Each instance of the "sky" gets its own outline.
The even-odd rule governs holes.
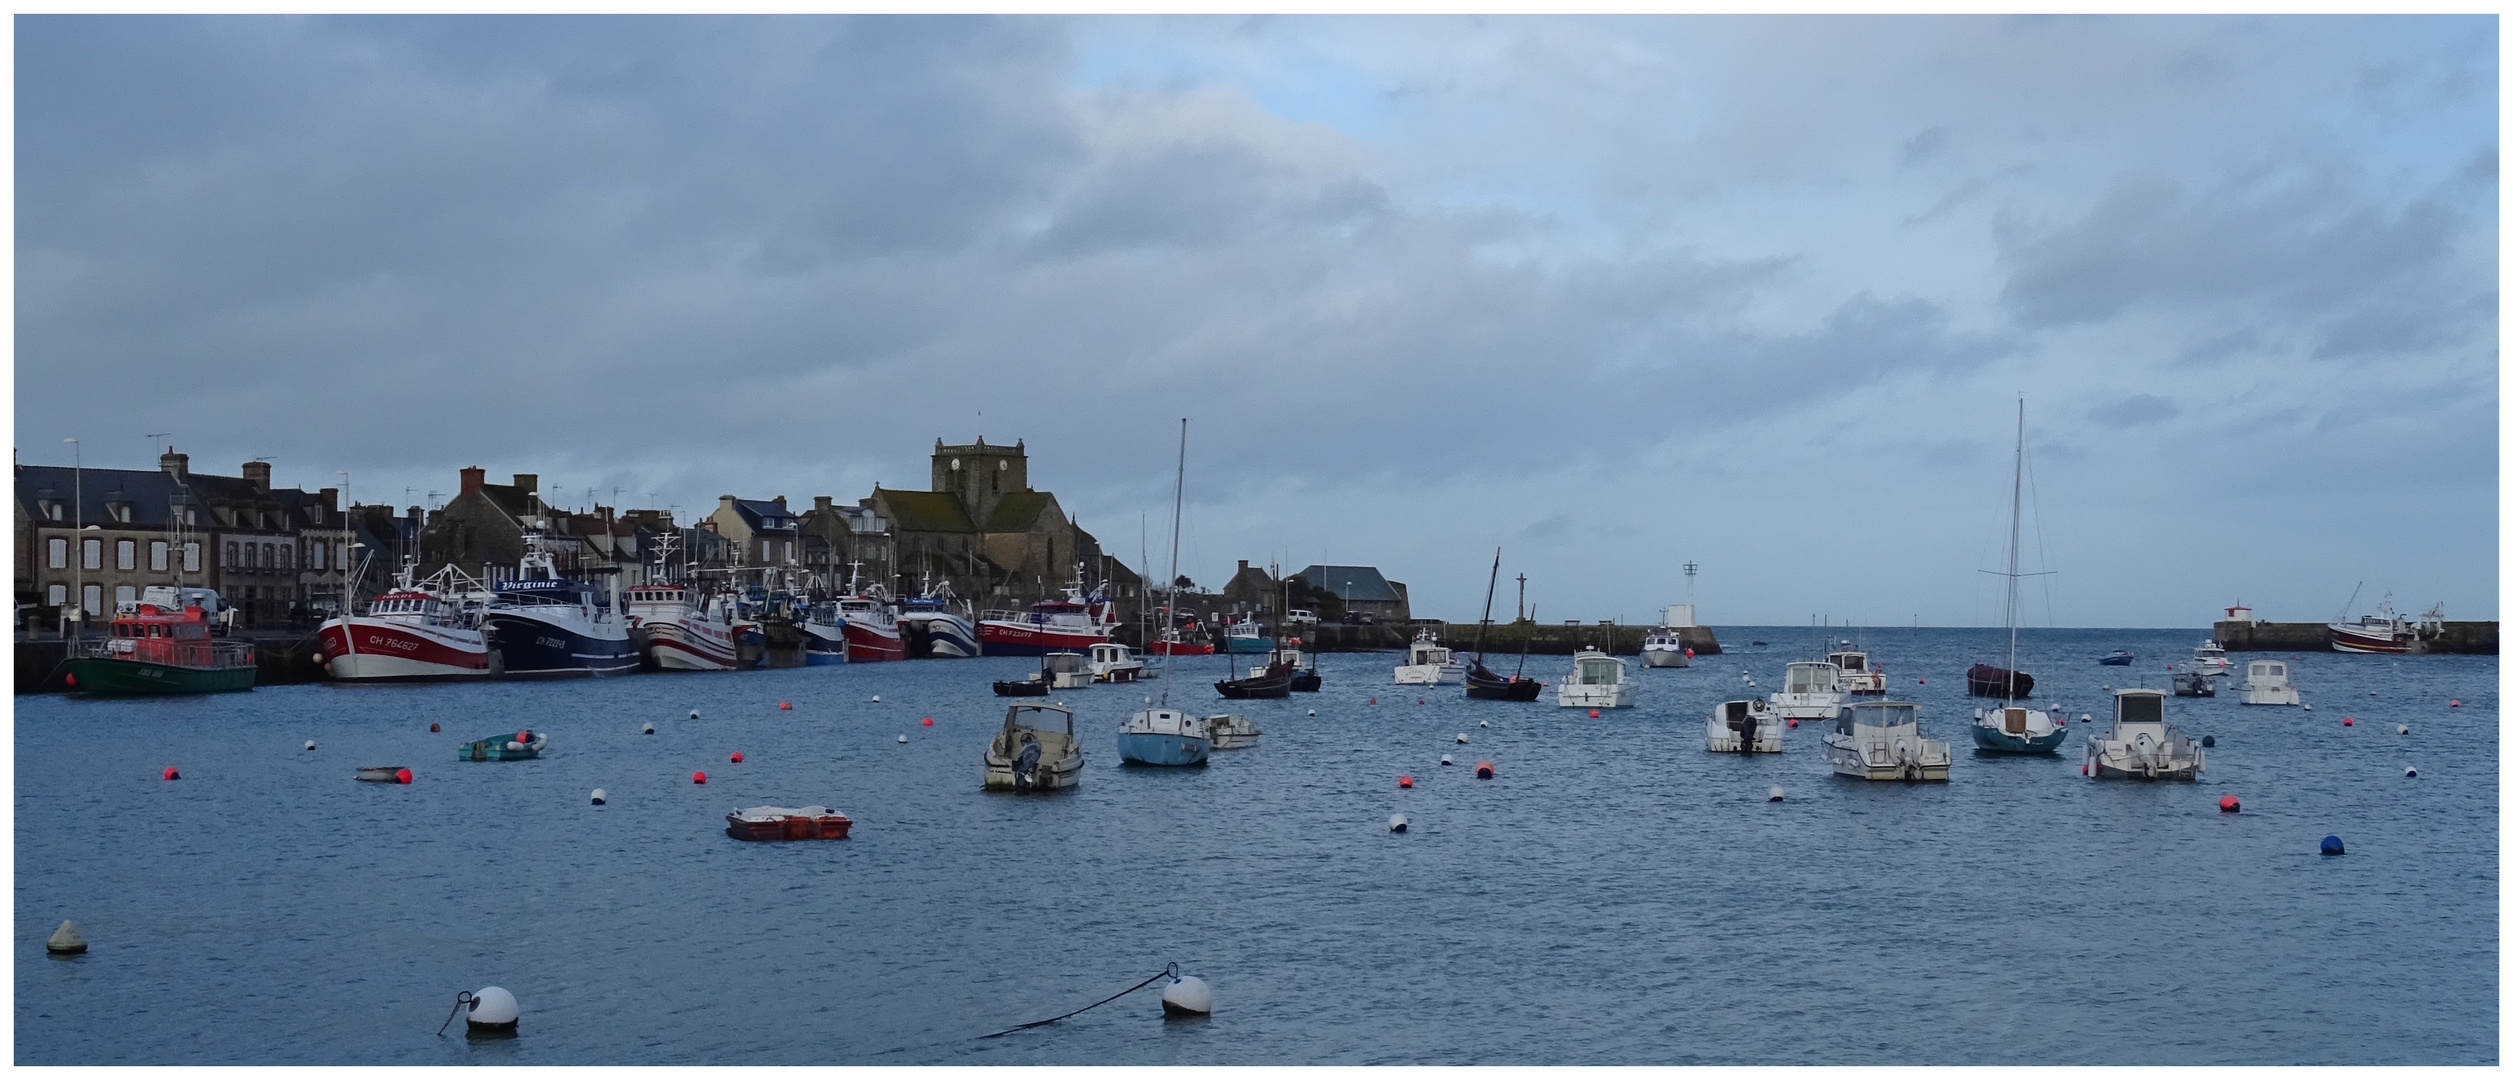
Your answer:
[[[16,18],[15,427],[19,459],[141,468],[170,440],[207,473],[267,458],[278,482],[404,505],[441,502],[462,466],[538,474],[554,502],[709,510],[721,493],[796,500],[925,487],[933,441],[1026,442],[1033,481],[1129,565],[1165,547],[1180,417],[1189,418],[1181,573],[1218,584],[1235,562],[1372,564],[1409,585],[1418,616],[1474,619],[1496,546],[1508,605],[1519,573],[1542,618],[1641,620],[1689,596],[1707,624],[1997,625],[2022,401],[2028,625],[2202,627],[2239,597],[2267,620],[2323,620],[2391,593],[2402,610],[2495,619],[2498,598],[2497,29],[2494,17],[1961,17],[243,18]]]

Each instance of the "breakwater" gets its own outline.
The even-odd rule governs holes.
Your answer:
[[[2326,623],[2221,621],[2214,624],[2214,637],[2228,652],[2267,651],[2330,652]],[[2412,653],[2483,655],[2498,655],[2497,625],[2496,621],[2445,621],[2438,635],[2412,643]]]

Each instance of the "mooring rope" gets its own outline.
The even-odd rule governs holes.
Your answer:
[[[1179,971],[1178,965],[1173,961],[1161,971],[1126,989],[1094,1003],[1051,1018],[1022,1024],[984,1035],[896,1047],[869,1055],[876,1057],[968,1041],[980,1041],[1057,1022],[1109,1003],[1143,988],[1162,978],[1177,978]]]
[[[450,1026],[452,1019],[464,1011],[465,1006],[470,1005],[474,999],[471,991],[466,990],[458,993],[453,1011],[448,1016],[437,1034],[440,1038],[444,1033],[445,1028]]]

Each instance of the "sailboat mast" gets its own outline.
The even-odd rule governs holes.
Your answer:
[[[1501,548],[1496,546],[1495,558],[1488,583],[1486,604],[1479,624],[1476,642],[1477,661],[1478,667],[1483,666],[1485,635],[1490,622],[1491,609],[1497,585],[1497,571],[1500,558]]]
[[[1186,444],[1187,418],[1181,418],[1181,426],[1173,512],[1172,556],[1168,583],[1170,615],[1173,620],[1176,597],[1176,582],[1178,577],[1180,525],[1183,507],[1183,474]],[[1162,655],[1162,707],[1166,706],[1170,679],[1166,676],[1169,653],[1166,649]]]
[[[2006,578],[2005,615],[2010,638],[2008,659],[2007,700],[2012,704],[2014,696],[2017,642],[2017,614],[2020,549],[2020,506],[2024,411],[2024,401],[2019,398],[2014,476],[2011,492],[2011,525]]]

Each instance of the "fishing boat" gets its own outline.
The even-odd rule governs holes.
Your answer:
[[[690,585],[674,582],[657,582],[623,590],[630,627],[645,632],[647,654],[656,668],[669,671],[727,671],[742,666],[731,613],[733,600],[725,594],[703,594]]]
[[[1219,714],[1205,717],[1205,725],[1211,740],[1210,748],[1214,750],[1249,748],[1254,747],[1262,733],[1249,718],[1237,714]]]
[[[1210,734],[1204,720],[1167,707],[1169,679],[1163,678],[1159,704],[1130,716],[1120,727],[1118,741],[1121,763],[1154,766],[1205,765],[1211,746]],[[1176,488],[1173,505],[1172,554],[1168,581],[1178,582],[1178,552],[1183,513],[1183,484],[1186,444],[1186,419],[1181,420]],[[1231,679],[1215,684],[1225,697],[1244,696],[1230,692]],[[1262,696],[1288,696],[1288,674],[1281,681],[1281,691]],[[1169,658],[1164,654],[1161,664],[1165,671]]]
[[[2299,692],[2291,683],[2286,662],[2278,660],[2255,660],[2248,662],[2244,679],[2237,687],[2241,695],[2241,705],[2293,706],[2302,704]]]
[[[1753,754],[1782,752],[1786,724],[1761,698],[1722,702],[1711,710],[1706,726],[1706,750],[1711,752]]]
[[[2098,659],[2098,664],[2105,666],[2128,666],[2134,662],[2134,654],[2126,650],[2117,650]]]
[[[1638,684],[1628,679],[1624,661],[1594,649],[1582,649],[1573,656],[1570,673],[1557,685],[1557,705],[1561,707],[1602,709],[1630,707],[1637,704]]]
[[[471,761],[497,761],[530,760],[538,757],[548,744],[547,734],[527,729],[513,733],[490,736],[457,746],[458,760]]]
[[[1834,721],[1843,705],[1843,697],[1838,688],[1839,667],[1833,663],[1820,661],[1801,661],[1787,664],[1781,690],[1766,697],[1770,706],[1783,720],[1809,723]]]
[[[2394,610],[2391,595],[2386,593],[2373,613],[2361,616],[2353,622],[2335,621],[2327,624],[2328,642],[2333,651],[2363,654],[2407,654],[2416,639],[2414,624]],[[2353,605],[2354,595],[2350,596],[2349,608]]]
[[[1680,630],[1660,625],[1648,631],[1643,641],[1641,654],[1645,668],[1681,668],[1690,666],[1690,654],[1681,641]]]
[[[340,681],[425,680],[483,677],[493,674],[498,666],[483,626],[478,604],[466,604],[463,597],[479,595],[482,586],[450,564],[423,580],[414,580],[416,559],[406,560],[392,589],[371,599],[364,613],[346,612],[320,624],[316,660],[332,678]],[[174,589],[152,586],[145,602]],[[176,609],[160,602],[160,610]]]
[[[1408,648],[1406,662],[1394,668],[1394,680],[1397,685],[1436,685],[1444,683],[1454,684],[1463,681],[1464,669],[1450,650],[1439,645],[1433,628],[1426,626],[1420,629]]]
[[[836,599],[837,614],[844,620],[847,644],[847,658],[850,663],[902,660],[906,658],[906,643],[888,598],[880,585],[860,586],[860,561],[851,572],[849,594]]]
[[[491,640],[502,655],[506,677],[554,677],[616,674],[634,670],[643,662],[628,633],[625,615],[601,604],[591,587],[559,576],[540,530],[524,533],[524,548],[515,577],[492,584],[484,618]]]
[[[2171,670],[2170,674],[2173,697],[2216,697],[2214,678],[2209,672],[2201,670]]]
[[[980,655],[981,649],[974,620],[966,604],[953,596],[948,580],[935,586],[929,574],[919,595],[901,600],[896,618],[899,626],[906,632],[913,655],[934,658],[965,658]]]
[[[2223,646],[2213,639],[2207,639],[2196,647],[2190,660],[2183,662],[2180,669],[2211,676],[2226,674],[2230,668],[2230,661]]]
[[[1838,667],[1837,686],[1842,693],[1855,696],[1877,696],[1886,693],[1886,676],[1866,652],[1846,650],[1829,653],[1826,661]]]
[[[847,622],[834,600],[822,600],[801,606],[800,628],[804,635],[804,654],[806,667],[842,664],[848,661]]]
[[[1170,617],[1171,626],[1163,627],[1145,648],[1146,655],[1211,655],[1216,652],[1202,623],[1180,612]]]
[[[1064,598],[1042,601],[1021,612],[1000,610],[986,612],[978,627],[980,644],[985,655],[1035,655],[1055,651],[1086,652],[1090,645],[1112,638],[1115,624],[1104,595],[1097,593],[1086,596],[1080,587],[1080,568],[1077,564],[1075,582],[1064,590]]]
[[[1485,665],[1484,641],[1491,622],[1491,610],[1497,585],[1497,574],[1501,549],[1496,547],[1495,559],[1488,579],[1486,607],[1478,624],[1475,646],[1475,657],[1464,672],[1467,699],[1533,702],[1541,691],[1541,682],[1523,675],[1527,644],[1532,638],[1532,625],[1522,636],[1522,651],[1517,671],[1505,678]],[[1522,598],[1524,575],[1520,575]]]
[[[1316,692],[1322,689],[1322,678],[1317,669],[1315,655],[1303,652],[1301,638],[1294,636],[1281,637],[1278,646],[1270,658],[1269,667],[1278,664],[1291,666],[1291,675],[1289,689],[1293,692]]]
[[[1972,696],[2003,698],[2007,700],[2021,700],[2029,698],[2034,685],[2034,677],[2029,674],[1984,663],[1977,663],[1966,670],[1966,692]]]
[[[1226,625],[1222,640],[1224,652],[1235,654],[1269,654],[1275,647],[1274,639],[1266,634],[1254,615],[1250,614]]]
[[[1095,682],[1123,683],[1137,681],[1144,669],[1144,663],[1123,643],[1104,642],[1092,645],[1086,667]]]
[[[765,842],[820,839],[831,840],[845,839],[851,827],[851,819],[841,812],[815,805],[797,808],[770,806],[755,806],[727,813],[727,834],[738,840]]]
[[[1076,787],[1084,764],[1083,750],[1074,735],[1071,710],[1059,705],[1008,705],[1003,724],[983,754],[983,789],[993,791],[1041,792]]]
[[[1254,668],[1244,677],[1237,676],[1235,666],[1232,677],[1216,681],[1215,688],[1225,699],[1275,699],[1288,697],[1297,668],[1292,663],[1276,661],[1262,668]]]
[[[2096,779],[2196,780],[2206,767],[2204,746],[2166,723],[2164,691],[2149,689],[2125,689],[2114,691],[2115,711],[2110,730],[2086,739],[2085,773]]]
[[[74,691],[94,696],[117,696],[214,693],[252,690],[258,670],[254,647],[249,643],[213,641],[207,615],[197,605],[170,610],[143,603],[129,613],[116,615],[103,638],[75,638],[69,643],[64,682]]]
[[[1861,702],[1841,707],[1833,729],[1823,737],[1827,763],[1834,774],[1870,780],[1946,781],[1952,760],[1948,742],[1923,738],[1920,732],[1918,703],[1891,701]]]
[[[2013,672],[2018,662],[2019,587],[2024,574],[2020,571],[2022,478],[2024,466],[2024,402],[2019,398],[2006,567],[2000,575],[2004,580],[2003,615],[2009,640],[2005,668],[1994,668],[2004,689],[2002,707],[1974,709],[1971,731],[1977,752],[1995,755],[2056,755],[2069,734],[2064,720],[2044,711],[2016,704],[2022,697],[2016,684],[2029,691],[2030,680],[2017,678]]]

